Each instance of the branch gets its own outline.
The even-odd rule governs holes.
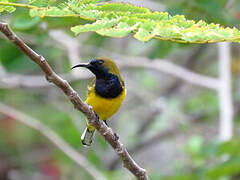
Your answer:
[[[47,62],[45,58],[35,52],[30,48],[18,37],[10,30],[9,26],[5,23],[0,22],[0,31],[14,44],[33,61],[38,64],[45,74],[48,81],[53,83],[62,90],[72,103],[76,109],[84,113],[88,120],[88,123],[96,128],[97,130],[105,139],[112,147],[121,159],[124,165],[131,173],[135,175],[138,180],[148,180],[147,173],[146,175],[146,170],[142,168],[133,160],[129,154],[126,149],[120,141],[115,139],[115,135],[111,128],[107,127],[104,122],[100,120],[100,121],[96,120],[96,116],[92,108],[81,100],[77,92],[70,86],[68,82],[56,74]]]
[[[230,51],[231,51],[230,43],[226,42],[222,43],[218,43],[219,64],[220,82],[220,87],[218,91],[220,108],[220,116],[219,135],[221,140],[225,141],[231,139],[233,134],[233,104],[232,100],[231,79],[231,55]]]
[[[87,159],[78,152],[75,150],[68,144],[63,140],[53,131],[39,121],[15,109],[4,104],[0,103],[0,112],[6,116],[10,117],[23,123],[29,127],[38,131],[54,144],[61,150],[69,157],[79,165],[85,168],[85,169],[94,179],[99,180],[97,179],[106,180],[106,178],[102,176],[102,175],[95,167],[90,164],[89,163]]]
[[[160,71],[173,76],[177,77],[182,80],[192,84],[200,86],[214,90],[217,90],[219,86],[219,82],[218,79],[198,74],[188,70],[180,66],[179,66],[167,61],[157,59],[153,60],[150,62],[147,61],[147,58],[141,57],[130,57],[129,56],[128,61],[121,61],[120,65],[130,67],[142,67]]]
[[[0,76],[0,88],[4,89],[7,88],[16,88],[20,87],[27,88],[36,88],[52,86],[52,84],[49,84],[44,78],[44,76],[38,75],[26,75],[14,74],[5,72],[5,74],[1,76],[1,73]],[[67,81],[72,82],[79,80],[84,80],[88,79],[92,77],[88,72],[83,71],[82,73],[75,76],[69,73],[70,74],[61,74],[60,76],[67,80]],[[0,70],[1,72],[1,67]]]

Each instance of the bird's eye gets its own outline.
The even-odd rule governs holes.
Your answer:
[[[99,60],[98,59],[97,64],[101,65],[105,62],[103,60]]]
[[[98,60],[94,59],[90,61],[90,64],[93,65],[97,63],[97,61]]]

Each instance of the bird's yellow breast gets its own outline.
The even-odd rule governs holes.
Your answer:
[[[93,84],[93,86],[88,88],[88,92],[86,101],[85,102],[90,105],[91,105],[94,111],[98,114],[100,119],[102,120],[106,120],[110,118],[113,114],[117,112],[121,105],[123,100],[125,97],[126,93],[126,89],[124,87],[122,93],[118,96],[114,98],[104,98],[96,94],[94,88],[95,90],[95,86]]]

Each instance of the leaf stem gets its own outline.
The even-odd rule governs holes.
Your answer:
[[[0,5],[13,6],[18,7],[22,7],[32,9],[45,9],[43,8],[39,8],[39,7],[27,4],[18,3],[4,2],[0,2]]]

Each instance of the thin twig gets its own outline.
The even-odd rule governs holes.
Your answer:
[[[9,73],[6,72],[2,77],[0,73],[0,87],[1,89],[14,88],[39,88],[53,86],[53,84],[48,83],[43,75],[25,75]],[[92,77],[89,73],[84,71],[79,75],[74,76],[71,74],[61,74],[60,76],[67,80],[69,82],[73,82],[79,80],[84,80],[88,79]]]
[[[223,43],[218,43],[219,64],[220,82],[220,87],[218,91],[220,104],[220,116],[219,135],[221,140],[225,141],[231,139],[231,138],[233,134],[233,105],[232,100],[231,79],[231,50],[230,48],[231,46],[229,42],[221,42]]]
[[[97,130],[105,139],[112,147],[121,159],[123,163],[124,167],[126,167],[131,173],[135,175],[138,180],[146,180],[148,179],[147,175],[146,170],[140,167],[131,157],[122,143],[118,140],[116,140],[115,135],[111,128],[107,127],[104,122],[100,120],[100,121],[96,120],[96,116],[92,108],[81,100],[77,92],[70,86],[68,82],[56,74],[47,62],[44,57],[39,55],[30,48],[18,37],[12,32],[7,23],[0,22],[0,31],[14,44],[26,55],[33,61],[38,64],[45,74],[48,81],[53,83],[62,90],[72,103],[76,109],[84,113],[88,120],[88,123],[95,127]]]
[[[11,107],[4,104],[0,103],[0,112],[6,116],[7,116],[19,121],[19,122],[23,123],[29,127],[34,129],[38,131],[54,144],[69,157],[80,166],[84,168],[93,178],[97,180],[101,179],[102,180],[106,180],[106,178],[93,166],[89,163],[87,159],[74,149],[62,139],[62,138],[49,128],[40,122],[40,121],[33,118]]]
[[[137,62],[131,59],[136,59],[134,58],[130,58],[128,59],[130,60],[121,62],[122,67],[124,65],[130,67],[146,67],[154,70],[158,70],[166,73],[170,75],[175,76],[189,83],[207,88],[214,90],[217,90],[219,86],[219,82],[218,79],[209,77],[195,73],[172,63],[170,62],[165,61],[156,59],[154,61],[153,59],[151,63],[148,63],[146,59],[142,57],[143,58],[139,57],[135,58],[138,59]]]

